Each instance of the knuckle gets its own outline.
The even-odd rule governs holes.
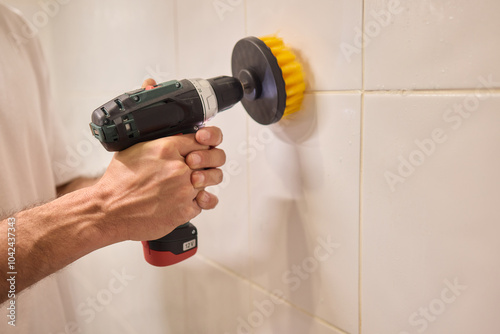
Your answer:
[[[163,139],[150,141],[145,143],[145,145],[151,152],[154,158],[160,159],[164,159],[171,156],[175,154],[176,150],[175,145],[170,141],[165,138],[161,138]]]
[[[168,164],[168,168],[171,173],[176,176],[183,176],[190,173],[190,169],[183,161],[177,160],[173,160]]]
[[[202,164],[204,159],[203,152],[199,151],[201,152],[193,152],[189,154],[186,158],[186,162],[191,168],[195,168]]]
[[[183,184],[178,188],[177,192],[181,199],[188,201],[190,201],[195,197],[194,190],[193,186],[189,179],[188,178],[187,182],[183,182]]]

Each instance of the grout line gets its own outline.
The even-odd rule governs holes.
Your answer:
[[[360,90],[330,90],[332,91],[324,90],[307,90],[303,93],[306,94],[318,94],[316,95],[322,94],[326,94],[330,95],[334,94],[335,95],[354,94],[360,94],[363,92]]]
[[[246,161],[246,166],[247,170],[246,175],[247,187],[246,191],[247,195],[247,220],[248,242],[249,258],[248,256],[249,275],[248,280],[253,280],[254,274],[254,259],[252,255],[253,244],[252,243],[253,238],[252,227],[252,212],[251,208],[252,204],[251,191],[251,179],[252,177],[250,167],[250,160],[248,154],[247,152]],[[248,142],[250,133],[250,126],[249,117],[245,117],[246,136]],[[254,298],[252,290],[250,288],[249,295],[249,309],[253,308],[252,307],[252,302]]]
[[[363,89],[355,90],[306,90],[304,94],[337,94],[335,95],[350,94],[375,95],[379,94],[408,96],[417,95],[452,95],[475,94],[500,94],[500,88],[495,88],[487,89],[489,88],[473,89],[446,89],[430,90],[426,89],[408,90],[367,90]],[[364,86],[364,78],[362,83]],[[364,67],[364,64],[361,65]]]
[[[360,149],[359,172],[359,194],[358,201],[359,213],[358,221],[359,219],[358,232],[358,308],[359,330],[359,334],[361,334],[362,328],[362,316],[361,312],[362,308],[362,235],[363,221],[362,217],[363,205],[363,168],[364,138],[363,134],[364,130],[364,109],[365,101],[363,93],[361,97],[360,120]]]
[[[434,90],[430,89],[417,89],[413,90],[409,89],[395,90],[364,90],[365,93],[370,94],[383,94],[406,95],[447,95],[473,94],[483,93],[492,94],[500,94],[500,88],[479,88],[475,89],[467,88],[462,89],[438,89]]]
[[[284,303],[288,305],[288,306],[297,310],[311,317],[312,318],[325,326],[344,334],[348,334],[348,333],[341,329],[328,322],[328,321],[294,304],[288,300],[284,299],[282,299]],[[272,297],[272,294],[267,290],[263,287],[259,286],[261,285],[254,284],[253,287],[259,290],[270,297]]]
[[[248,6],[248,0],[245,0],[244,3],[244,30],[245,36],[248,36],[248,10],[247,12]]]
[[[364,123],[365,90],[365,50],[364,43],[365,35],[363,32],[362,36],[361,69],[361,81],[362,85],[360,107],[360,137],[359,170],[359,183],[358,206],[359,210],[358,225],[358,334],[362,334],[362,255],[362,206],[363,166],[364,139],[363,135]],[[361,31],[364,32],[365,26],[365,1],[362,0],[362,6],[361,10],[362,14]]]
[[[175,65],[175,76],[173,77],[178,77],[179,75],[179,62],[180,58],[179,43],[179,38],[178,34],[179,30],[178,25],[178,15],[179,17],[178,8],[178,0],[174,0],[173,3],[173,8],[174,16],[173,20],[174,38],[174,47],[175,53],[174,57]]]
[[[262,286],[258,284],[249,278],[242,275],[228,268],[221,264],[202,255],[197,254],[196,258],[204,262],[208,265],[235,278],[243,281],[247,283],[250,287],[254,288],[271,297],[272,293]],[[309,316],[322,324],[343,334],[350,334],[339,328],[330,323],[326,320],[294,304],[288,300],[283,298],[283,303]],[[250,300],[250,306],[249,311],[253,308]]]
[[[246,174],[247,190],[246,188],[247,200],[247,221],[248,243],[247,247],[249,251],[248,264],[249,268],[249,277],[244,280],[251,281],[254,276],[254,267],[252,253],[252,226],[251,203],[252,205],[251,196],[251,192],[250,188],[251,183],[250,162],[247,155],[246,166],[247,170]],[[243,6],[244,24],[244,35],[248,37],[248,0],[244,0]],[[249,141],[250,125],[248,118],[249,117],[245,117],[246,140]],[[249,289],[248,293],[249,297],[248,301],[249,305],[248,306],[250,311],[252,308],[252,303],[254,299],[253,290]],[[254,331],[252,328],[252,334]]]

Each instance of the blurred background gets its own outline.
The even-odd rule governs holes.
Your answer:
[[[40,37],[49,62],[56,109],[68,129],[66,166],[87,175],[102,174],[111,156],[90,135],[88,127],[92,110],[114,97],[139,86],[149,76],[160,82],[176,79],[231,75],[230,60],[233,46],[241,37],[277,34],[297,53],[307,73],[307,92],[302,112],[267,128],[250,119],[240,104],[218,115],[210,124],[222,128],[227,158],[224,183],[212,189],[221,200],[214,211],[204,212],[193,221],[200,231],[198,255],[173,267],[155,268],[144,262],[140,242],[127,242],[107,247],[82,258],[61,273],[61,292],[74,303],[67,313],[71,323],[61,325],[60,333],[202,333],[299,333],[332,334],[495,333],[500,331],[497,311],[500,307],[499,267],[500,204],[500,42],[500,5],[499,1],[431,0],[251,0],[3,0],[23,12],[29,24],[25,38]]]

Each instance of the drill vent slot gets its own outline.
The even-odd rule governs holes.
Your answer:
[[[110,116],[108,112],[105,107],[101,107],[101,111],[104,113],[105,117],[109,117]]]
[[[122,112],[124,109],[124,107],[121,100],[118,99],[114,100],[114,101]]]

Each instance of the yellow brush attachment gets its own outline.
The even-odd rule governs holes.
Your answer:
[[[282,71],[283,78],[285,82],[286,92],[286,107],[283,116],[287,116],[300,110],[304,95],[305,87],[304,74],[302,66],[297,60],[296,56],[290,48],[285,45],[282,39],[274,35],[259,37],[271,50],[278,62],[278,64]]]

